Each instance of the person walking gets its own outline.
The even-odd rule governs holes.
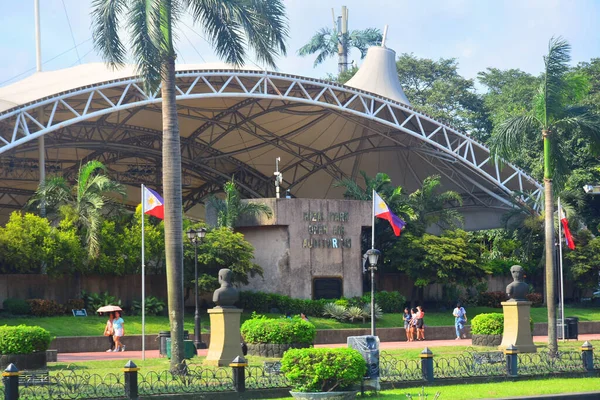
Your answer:
[[[460,302],[458,302],[455,309],[453,311],[453,315],[455,318],[456,340],[460,340],[462,334],[462,338],[466,338],[466,334],[464,332],[464,327],[467,321],[467,317],[465,309],[462,307]]]
[[[114,314],[109,312],[109,316],[105,326],[104,335],[104,336],[108,337],[110,345],[110,348],[105,352],[111,352],[113,351],[115,347],[115,343],[113,337],[114,333],[113,326]]]
[[[410,336],[410,325],[411,315],[408,307],[407,306],[404,310],[403,315],[403,320],[406,337],[407,341],[411,341]]]
[[[425,340],[424,333],[424,313],[421,306],[417,306],[417,312],[416,316],[417,320],[416,324],[417,336],[417,341],[423,341]]]
[[[113,326],[115,346],[113,352],[121,351],[121,352],[125,351],[125,345],[122,344],[122,338],[124,335],[124,321],[122,317],[120,311],[115,311],[115,319],[113,319]]]

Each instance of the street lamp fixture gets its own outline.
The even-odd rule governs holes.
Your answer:
[[[198,256],[197,252],[198,244],[202,242],[206,234],[206,229],[203,227],[196,230],[192,228],[188,229],[186,232],[187,237],[194,246],[195,252],[194,262],[195,290],[195,313],[194,320],[195,324],[194,329],[194,342],[196,349],[206,349],[207,345],[201,341],[201,323],[199,311],[198,279],[198,270],[197,266]]]
[[[599,195],[600,193],[600,186],[588,184],[583,186],[584,191],[588,194],[595,195]]]
[[[374,249],[369,249],[366,253],[370,266],[369,268],[371,272],[371,335],[375,337],[375,282],[374,284],[375,270],[377,269],[377,265],[378,259],[381,254],[380,250]]]

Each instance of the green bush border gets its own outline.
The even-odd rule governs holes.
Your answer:
[[[9,326],[5,325],[0,327],[0,354],[29,354],[48,350],[52,337],[49,331],[37,326],[28,326],[24,325],[14,326]]]
[[[255,315],[250,319],[245,321],[242,325],[240,330],[245,343],[254,344],[268,343],[273,344],[313,344],[316,336],[316,329],[313,324],[298,317],[290,318],[281,318],[275,319]]]

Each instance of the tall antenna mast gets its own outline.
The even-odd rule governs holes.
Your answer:
[[[280,157],[276,157],[276,171],[274,172],[275,178],[276,199],[280,199],[280,185],[283,181],[283,177],[281,172],[279,172],[279,167]]]
[[[384,30],[382,38],[382,42],[381,46],[385,48],[385,44],[387,36],[388,26],[389,25],[385,25],[384,28]]]
[[[41,44],[40,14],[39,0],[34,0],[35,31],[36,57],[36,72],[42,72]],[[44,136],[39,136],[38,141],[39,159],[38,163],[39,169],[39,182],[41,186],[45,181],[46,174],[45,173],[45,141]],[[40,204],[40,215],[45,218],[46,214],[45,199],[42,197]],[[43,111],[40,111],[37,116],[39,121],[43,121]]]

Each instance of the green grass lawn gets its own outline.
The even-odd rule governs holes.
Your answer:
[[[4,316],[0,318],[0,325],[17,325],[22,324],[40,326],[50,331],[53,336],[91,336],[102,335],[106,318],[92,315],[87,317],[62,316],[58,317],[12,317]],[[370,328],[370,323],[354,323],[340,322],[327,318],[310,317],[317,329]],[[425,312],[425,325],[430,326],[450,326],[454,324],[454,318],[450,310],[443,312]],[[577,316],[582,321],[600,321],[600,308],[572,308],[566,307],[566,316]],[[168,317],[147,316],[146,321],[146,333],[151,335],[163,330],[169,330]],[[402,314],[385,314],[377,323],[378,328],[397,327],[402,326]],[[124,315],[126,334],[141,334],[141,316],[134,316]],[[534,322],[547,322],[547,308],[531,308],[531,315]],[[499,309],[482,307],[467,308],[467,314],[470,320],[479,313],[503,312]],[[185,329],[193,332],[193,315],[188,313],[185,317]],[[209,324],[208,314],[202,314],[202,322],[203,332],[208,332]],[[250,317],[250,313],[243,313],[242,322]],[[268,316],[278,318],[280,314],[267,314]]]

